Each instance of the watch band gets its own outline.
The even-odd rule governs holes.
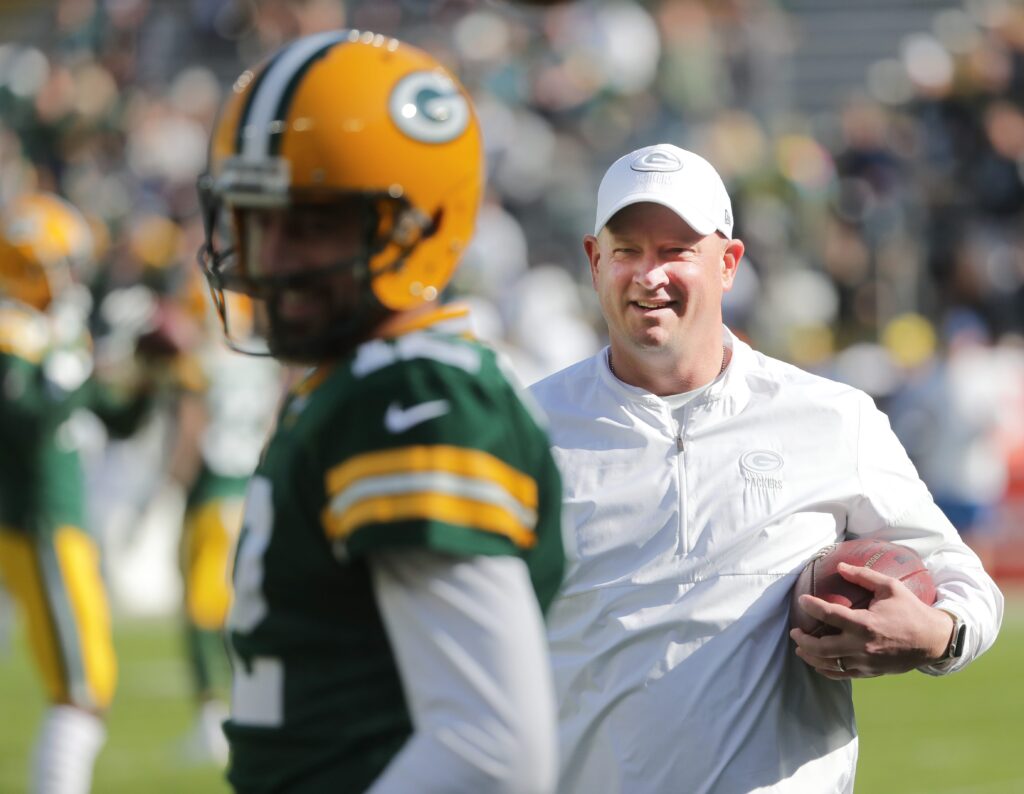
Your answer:
[[[960,616],[947,610],[944,610],[954,621],[948,645],[944,653],[937,661],[941,662],[953,659],[957,659],[961,658],[964,652],[967,629],[967,624]]]

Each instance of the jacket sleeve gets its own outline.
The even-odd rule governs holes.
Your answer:
[[[920,668],[924,673],[940,675],[961,669],[987,650],[994,642],[1001,624],[1004,602],[1003,596],[975,553],[966,545],[950,522],[938,507],[893,431],[886,416],[876,408],[866,395],[859,396],[856,446],[857,464],[861,485],[861,496],[850,513],[847,534],[852,537],[874,537],[910,547],[923,558],[937,587],[937,599],[934,606],[955,614],[964,619],[968,627],[963,656],[959,659]]]

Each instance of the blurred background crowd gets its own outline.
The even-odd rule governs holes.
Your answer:
[[[604,333],[579,240],[592,228],[597,185],[606,166],[630,149],[664,140],[701,152],[717,166],[728,184],[748,257],[726,304],[726,323],[764,352],[867,390],[886,411],[940,504],[1001,577],[1024,576],[1024,553],[1014,551],[1024,516],[1024,9],[1021,0],[900,0],[858,3],[767,0],[583,0],[546,9],[484,0],[6,0],[0,6],[0,204],[29,189],[57,191],[86,212],[100,246],[99,267],[89,278],[97,356],[113,354],[163,295],[191,295],[202,231],[194,189],[219,101],[241,69],[296,35],[343,26],[395,35],[426,48],[460,75],[476,100],[485,133],[489,186],[477,234],[451,292],[472,302],[480,333],[508,353],[526,383],[599,350]],[[177,604],[172,510],[161,488],[176,415],[169,409],[132,442],[108,442],[97,433],[89,468],[95,520],[103,529],[115,603],[122,609],[165,610]]]

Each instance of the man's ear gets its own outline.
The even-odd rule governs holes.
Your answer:
[[[598,238],[593,235],[587,234],[583,240],[583,246],[589,262],[593,285],[597,290],[597,278],[599,270],[600,258],[600,244]]]
[[[732,288],[739,265],[745,250],[745,245],[740,239],[731,239],[726,241],[725,249],[723,253],[721,269],[722,285],[723,292],[727,292]]]

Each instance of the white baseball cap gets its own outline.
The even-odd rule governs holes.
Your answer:
[[[721,178],[713,166],[701,156],[673,145],[662,143],[638,149],[616,160],[604,175],[598,190],[595,236],[617,212],[630,205],[643,202],[653,202],[671,209],[699,234],[706,235],[718,230],[731,239],[733,224],[731,201]]]

